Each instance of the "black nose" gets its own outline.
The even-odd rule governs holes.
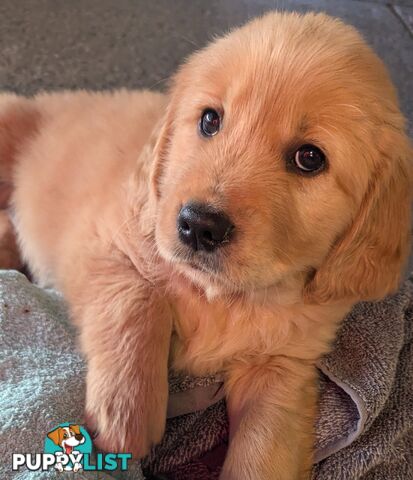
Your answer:
[[[81,441],[83,439],[83,435],[81,434],[75,434],[75,439],[79,441]]]
[[[178,215],[177,223],[177,227],[180,240],[185,244],[189,246],[195,251],[200,250],[211,252],[221,245],[230,241],[234,227],[229,219],[225,214],[210,207],[199,203],[190,202],[183,206]]]

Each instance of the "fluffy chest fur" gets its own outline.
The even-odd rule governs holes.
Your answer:
[[[308,305],[298,302],[290,304],[279,303],[279,293],[275,287],[258,296],[246,295],[221,296],[210,298],[200,291],[194,292],[192,288],[184,282],[176,282],[171,302],[174,319],[174,332],[172,338],[172,363],[175,368],[185,370],[197,375],[202,375],[224,370],[233,362],[252,362],[265,363],[270,357],[279,356],[297,357],[310,362],[316,361],[320,354],[327,351],[341,319],[349,307],[333,308]]]

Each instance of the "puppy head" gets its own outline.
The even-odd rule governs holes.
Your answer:
[[[272,14],[251,22],[192,56],[175,77],[170,102],[156,148],[153,183],[157,196],[156,242],[162,256],[203,287],[214,285],[231,292],[267,288],[298,276],[304,279],[304,293],[308,300],[322,302],[376,298],[384,295],[397,286],[402,265],[408,255],[411,181],[410,148],[392,84],[383,65],[354,29],[324,15]]]

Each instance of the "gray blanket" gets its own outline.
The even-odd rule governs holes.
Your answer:
[[[360,303],[346,318],[333,351],[320,362],[320,412],[316,427],[316,463],[313,470],[313,479],[358,480],[413,480],[413,281],[408,279],[397,294],[379,303]],[[85,366],[76,349],[76,335],[68,321],[66,307],[60,295],[54,291],[41,289],[31,283],[21,274],[11,271],[2,271],[0,278],[0,479],[52,478],[55,472],[11,471],[12,452],[42,452],[45,433],[64,420],[82,424]],[[219,376],[201,379],[171,376],[167,428],[164,440],[142,464],[146,478],[154,475],[175,480],[217,479],[227,440],[228,424]],[[116,477],[143,479],[141,465],[134,463],[127,473],[115,473]],[[108,473],[81,473],[76,478],[110,478]]]

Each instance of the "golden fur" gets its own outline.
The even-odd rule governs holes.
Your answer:
[[[0,97],[0,173],[14,185],[13,210],[22,253],[40,283],[53,283],[64,292],[80,332],[81,347],[88,361],[87,408],[89,422],[98,428],[97,444],[110,451],[125,450],[140,456],[161,439],[165,425],[168,357],[173,367],[201,375],[222,370],[225,374],[231,440],[221,480],[300,480],[310,478],[317,394],[315,362],[329,349],[341,319],[357,300],[379,298],[396,289],[409,250],[411,183],[411,150],[393,87],[383,65],[354,29],[322,14],[305,15],[270,13],[230,33],[192,56],[175,75],[169,96],[146,92],[44,94],[28,99],[7,95]],[[176,221],[178,209],[190,199],[205,202],[228,213],[236,227],[236,238],[211,259],[190,259],[177,238]],[[329,163],[327,170],[309,179],[286,169],[286,155],[304,143],[315,143],[326,153]],[[214,138],[203,139],[196,130],[202,110],[208,106],[224,112],[222,129]]]

